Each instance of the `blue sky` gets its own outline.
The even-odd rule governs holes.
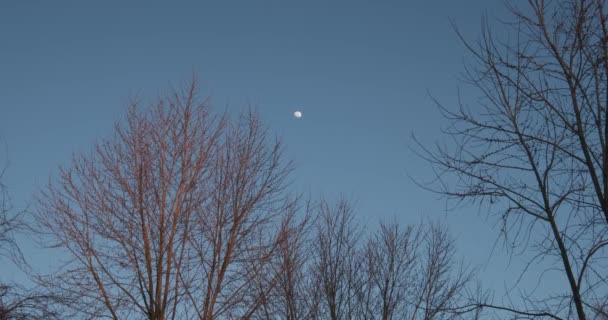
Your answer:
[[[98,138],[110,134],[115,120],[120,119],[129,96],[150,98],[196,74],[200,81],[202,92],[219,111],[226,107],[230,113],[254,104],[274,132],[282,136],[287,148],[287,156],[297,162],[293,190],[323,194],[330,198],[343,194],[356,200],[360,222],[371,226],[380,219],[394,219],[403,223],[415,223],[428,219],[444,219],[457,239],[460,254],[474,264],[483,266],[480,276],[487,286],[502,289],[504,281],[518,277],[516,271],[507,272],[506,258],[497,253],[487,262],[496,234],[492,222],[478,217],[476,208],[467,208],[446,214],[444,202],[435,195],[419,188],[408,177],[407,173],[422,180],[432,177],[430,167],[408,149],[412,132],[428,143],[445,140],[439,129],[445,124],[428,95],[428,91],[447,105],[455,106],[463,64],[467,54],[450,26],[451,18],[470,40],[479,35],[483,13],[499,18],[505,11],[500,0],[321,1],[185,1],[179,2],[143,1],[102,1],[85,3],[81,1],[9,1],[0,2],[0,135],[6,144],[10,163],[5,179],[16,207],[23,208],[32,204],[32,195],[44,185],[58,165],[67,163],[72,153],[87,150]],[[304,117],[297,121],[292,115],[297,108],[303,111]],[[43,251],[35,262],[54,259]],[[26,253],[39,252],[24,242]]]

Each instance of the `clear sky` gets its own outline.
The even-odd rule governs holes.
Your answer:
[[[445,104],[456,106],[456,97],[466,52],[450,26],[450,18],[459,26],[466,37],[473,39],[479,34],[484,11],[491,17],[500,17],[504,11],[501,0],[298,1],[128,1],[30,1],[7,0],[0,2],[0,135],[6,144],[10,163],[5,180],[16,206],[22,208],[32,203],[32,195],[43,186],[58,165],[67,163],[72,153],[88,149],[95,140],[111,133],[114,120],[121,118],[129,95],[152,98],[159,92],[197,75],[203,90],[217,109],[233,112],[250,104],[256,106],[269,126],[285,140],[288,157],[296,161],[293,190],[324,194],[330,198],[343,194],[356,200],[360,222],[371,225],[381,219],[395,218],[401,223],[416,223],[426,219],[444,219],[457,239],[460,254],[473,263],[485,266],[480,274],[487,286],[500,288],[519,273],[506,271],[505,258],[497,255],[487,262],[496,234],[492,221],[483,221],[472,208],[450,212],[447,218],[444,203],[437,196],[419,188],[407,176],[408,172],[419,179],[432,178],[429,166],[408,149],[412,132],[428,143],[445,140],[439,129],[445,124],[428,95],[427,90]],[[303,110],[303,118],[297,121],[292,114],[297,109]],[[41,253],[37,259],[53,259],[46,253]],[[26,253],[37,252],[25,243]]]

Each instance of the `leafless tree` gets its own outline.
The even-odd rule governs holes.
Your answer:
[[[415,264],[418,258],[419,234],[411,225],[404,229],[396,224],[381,224],[379,231],[373,234],[367,242],[362,255],[362,265],[366,276],[364,284],[360,290],[361,309],[363,319],[389,319],[400,318],[399,315],[403,316],[408,304],[414,306],[414,300],[406,301],[415,292],[422,292],[421,288],[417,288]]]
[[[508,306],[479,303],[477,307],[483,306],[506,312],[519,319],[589,319],[596,311],[593,306],[605,304],[608,298],[606,267],[608,236],[608,146],[608,27],[606,16],[605,0],[562,0],[556,1],[528,0],[523,8],[511,5],[511,21],[505,22],[504,27],[512,32],[503,32],[497,38],[486,25],[479,43],[474,44],[464,41],[474,58],[474,63],[467,68],[467,80],[482,93],[476,108],[468,108],[463,102],[457,110],[439,105],[453,125],[446,131],[454,140],[455,148],[440,146],[433,150],[422,147],[424,156],[435,165],[439,178],[436,190],[453,199],[473,202],[499,219],[506,250],[510,252],[523,252],[529,267],[548,264],[547,272],[557,272],[563,280],[565,291],[543,296],[523,294],[520,301]]]
[[[319,212],[316,223],[315,241],[313,247],[315,260],[312,273],[316,276],[317,288],[321,291],[319,310],[319,318],[333,320],[352,319],[357,315],[358,303],[357,294],[361,284],[361,275],[358,258],[360,247],[361,228],[355,223],[352,206],[347,200],[341,199],[334,205],[326,201],[320,201]]]
[[[380,229],[368,240],[363,256],[363,267],[365,278],[360,305],[364,307],[361,319],[422,319],[426,320],[439,319],[453,319],[458,317],[459,313],[454,311],[464,300],[464,291],[471,282],[472,274],[455,259],[455,248],[446,229],[437,224],[423,224],[417,227],[409,226],[403,228],[395,223],[381,225]]]
[[[268,134],[255,114],[250,113],[242,117],[235,123],[229,122],[225,131],[213,152],[216,156],[209,177],[211,184],[209,204],[196,211],[196,226],[190,240],[193,249],[188,270],[187,287],[188,298],[193,300],[197,316],[201,319],[235,318],[244,319],[250,318],[262,303],[261,299],[276,285],[278,274],[270,269],[273,258],[286,245],[282,242],[289,241],[287,225],[278,224],[282,218],[290,214],[291,201],[284,196],[285,180],[291,169],[281,158],[281,144],[277,141],[268,141]],[[258,292],[255,283],[263,276],[269,276],[262,292]]]
[[[414,296],[415,306],[406,312],[413,319],[422,319],[426,320],[439,319],[453,319],[460,318],[460,314],[452,312],[464,301],[464,295],[473,280],[473,274],[462,261],[456,260],[456,251],[453,240],[449,235],[447,229],[439,224],[430,224],[422,228],[421,242],[418,246],[420,259],[417,259],[415,274],[417,274],[414,287],[417,292]]]
[[[342,199],[335,204],[322,200],[314,204],[307,202],[302,219],[286,220],[287,240],[280,248],[274,266],[279,273],[278,284],[266,297],[264,305],[256,317],[260,319],[357,319],[358,301],[357,288],[361,273],[357,267],[362,231],[355,223],[352,207],[348,201]]]
[[[310,210],[312,210],[311,202],[307,200],[302,213],[299,213],[300,206],[292,205],[292,214],[287,215],[283,222],[284,234],[286,238],[280,245],[274,256],[271,270],[266,273],[266,280],[262,282],[259,294],[264,296],[264,304],[255,316],[256,319],[284,319],[288,320],[307,319],[318,319],[318,308],[320,297],[320,291],[317,286],[317,282],[311,267],[314,262],[311,257],[313,253],[311,243],[312,227]],[[277,275],[276,284],[271,292],[265,292],[263,284],[269,282],[268,278]]]
[[[206,319],[245,317],[258,304],[251,292],[251,279],[262,267],[282,238],[271,225],[283,209],[282,193],[290,166],[282,160],[280,142],[268,140],[266,131],[254,113],[247,114],[235,121],[214,115],[206,103],[198,98],[195,82],[160,99],[148,108],[142,108],[139,102],[133,100],[124,123],[117,123],[114,136],[97,144],[92,152],[75,156],[70,166],[61,170],[58,178],[51,182],[40,198],[40,210],[36,213],[41,226],[70,257],[56,273],[44,280],[46,285],[61,293],[80,319]]]

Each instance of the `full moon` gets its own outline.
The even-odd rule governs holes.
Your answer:
[[[299,118],[303,117],[302,116],[302,112],[298,111],[295,111],[294,113],[294,117]]]

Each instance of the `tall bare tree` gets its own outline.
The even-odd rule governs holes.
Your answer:
[[[312,226],[310,209],[312,210],[311,202],[307,201],[302,213],[299,212],[301,208],[295,201],[291,212],[282,222],[285,239],[278,248],[271,264],[272,269],[266,272],[265,280],[261,282],[259,293],[264,297],[263,305],[257,313],[254,319],[284,319],[288,320],[307,319],[317,319],[320,296],[320,290],[318,290],[316,278],[312,272],[311,266],[314,262],[311,257],[314,253],[311,249]],[[267,292],[265,283],[271,282],[267,279],[276,277],[276,284],[271,291]]]
[[[366,275],[364,285],[360,290],[361,310],[362,318],[369,319],[388,319],[399,318],[398,314],[404,316],[403,312],[409,303],[412,307],[416,303],[411,299],[407,300],[411,293],[423,291],[417,287],[415,264],[419,258],[416,246],[420,244],[419,239],[420,235],[411,225],[404,229],[396,224],[381,224],[379,231],[370,236],[365,246],[362,256],[362,266]]]
[[[419,319],[423,320],[442,319],[454,319],[460,317],[459,313],[453,311],[464,301],[464,294],[472,279],[472,273],[455,259],[455,247],[445,228],[438,224],[423,224],[417,227],[412,226],[402,227],[395,223],[381,224],[380,229],[370,237],[363,252],[364,284],[361,288],[361,298],[359,304],[362,308],[360,319]]]
[[[96,145],[92,152],[75,156],[70,166],[61,169],[59,176],[40,197],[40,209],[36,215],[42,227],[71,258],[48,280],[47,285],[62,293],[79,319],[201,319],[234,318],[253,308],[256,303],[248,293],[252,285],[248,282],[282,238],[269,228],[281,211],[281,197],[289,167],[282,159],[280,142],[268,140],[266,131],[254,113],[246,114],[237,121],[215,116],[197,94],[195,82],[162,98],[147,108],[142,108],[137,100],[132,103],[124,123],[117,123],[114,136]]]
[[[519,318],[590,319],[597,305],[605,305],[608,298],[606,266],[608,238],[608,26],[605,0],[530,0],[510,6],[511,19],[502,26],[509,30],[496,37],[486,25],[479,43],[466,43],[475,61],[467,69],[467,80],[482,93],[477,108],[469,108],[462,104],[456,109],[440,106],[452,125],[447,132],[455,141],[455,148],[439,147],[434,150],[425,149],[424,156],[438,168],[440,183],[437,191],[459,201],[472,201],[500,219],[506,249],[517,248],[524,252],[530,266],[544,259],[550,259],[548,270],[556,270],[565,290],[542,296],[523,296],[519,303],[507,306],[486,304],[496,310],[506,311]]]
[[[270,267],[273,258],[289,238],[285,233],[290,231],[280,224],[281,218],[290,214],[291,201],[284,194],[285,180],[291,169],[281,158],[281,144],[277,141],[269,141],[267,132],[255,114],[250,113],[242,117],[236,122],[229,122],[225,131],[213,152],[216,156],[209,177],[211,184],[209,204],[196,211],[196,226],[190,240],[193,249],[187,278],[188,297],[193,300],[197,315],[200,319],[235,318],[243,319],[250,318],[261,304],[261,299],[276,285],[278,274],[271,272]],[[270,276],[263,292],[257,292],[254,285],[262,274]]]
[[[326,200],[322,200],[314,204],[308,201],[301,220],[294,217],[286,223],[288,241],[284,242],[275,258],[274,267],[279,272],[278,285],[266,296],[264,306],[256,316],[257,319],[333,319],[356,319],[358,310],[358,287],[361,273],[358,267],[362,230],[356,225],[351,204],[343,198],[334,204]]]
[[[319,310],[320,318],[334,320],[353,319],[356,315],[359,308],[357,294],[361,284],[361,274],[359,266],[360,239],[362,231],[355,222],[351,204],[346,199],[342,199],[334,205],[326,201],[321,201],[316,226],[314,249],[315,264],[313,270],[321,294]]]
[[[453,311],[467,298],[465,295],[470,286],[473,279],[473,274],[463,261],[456,260],[456,250],[453,239],[449,236],[448,229],[436,223],[423,226],[419,231],[423,233],[420,237],[421,242],[416,246],[419,251],[414,270],[416,275],[413,287],[415,291],[413,295],[414,306],[405,311],[410,319],[430,320],[435,319],[458,319],[462,318],[461,314]],[[477,314],[466,315],[466,319],[475,319]]]

